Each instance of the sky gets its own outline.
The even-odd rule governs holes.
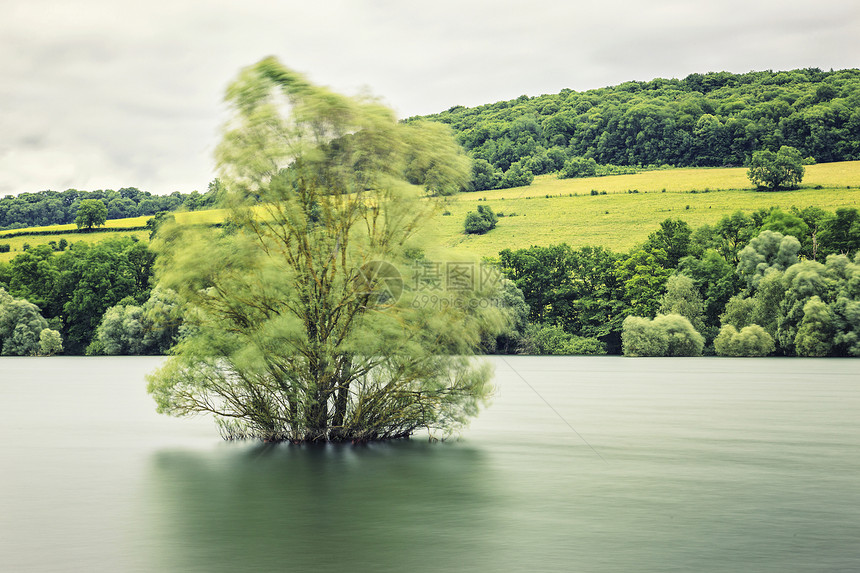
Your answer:
[[[810,67],[825,69],[860,68],[860,3],[856,0],[533,0],[518,2],[471,0],[416,2],[405,0],[108,0],[0,0],[0,197],[27,191],[134,187],[157,194],[205,190],[216,173],[213,155],[228,110],[222,100],[225,88],[241,68],[272,54],[316,83],[350,95],[370,92],[395,110],[399,117],[435,113],[456,105],[472,106],[569,89],[580,91],[655,77],[674,78],[711,71],[783,70]]]

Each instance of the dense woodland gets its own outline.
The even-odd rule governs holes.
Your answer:
[[[785,212],[777,209],[746,214],[739,211],[715,224],[693,229],[681,219],[666,219],[644,244],[622,255],[596,246],[574,249],[565,244],[500,252],[500,266],[522,292],[528,319],[521,322],[521,330],[503,342],[521,350],[541,354],[597,354],[606,352],[653,356],[694,355],[705,353],[747,356],[770,354],[812,356],[846,355],[860,356],[860,216],[855,208],[841,208],[832,214],[812,206],[802,211]]]
[[[589,160],[603,167],[583,175],[619,173],[634,167],[657,166],[746,166],[754,151],[766,149],[776,152],[783,144],[798,149],[809,161],[826,162],[860,159],[860,70],[853,69],[825,72],[815,68],[778,72],[766,71],[735,74],[724,72],[690,75],[683,79],[656,79],[646,82],[631,81],[615,86],[581,92],[564,90],[557,94],[528,97],[470,108],[455,106],[446,111],[422,118],[449,124],[474,162],[472,191],[529,184],[533,176],[558,171],[562,177],[579,175],[576,165]]]
[[[0,230],[74,223],[81,202],[90,199],[101,200],[107,208],[107,219],[114,219],[152,215],[164,211],[174,211],[179,209],[194,210],[212,208],[215,204],[220,184],[214,179],[209,185],[208,191],[202,194],[197,191],[184,194],[177,191],[169,195],[156,195],[131,187],[113,190],[80,191],[72,188],[61,192],[54,191],[27,192],[14,196],[6,196],[0,200]]]

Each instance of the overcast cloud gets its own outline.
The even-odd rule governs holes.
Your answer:
[[[809,68],[838,69],[860,67],[860,4],[855,0],[672,0],[528,1],[439,0],[421,3],[390,0],[285,1],[281,0],[158,0],[136,1],[0,0],[0,196],[25,191],[135,187],[155,193],[204,191],[215,173],[212,155],[224,117],[223,90],[240,68],[272,54],[313,81],[350,94],[366,90],[382,98],[402,117],[437,112],[458,104],[468,106],[568,89],[583,90],[656,77],[683,77],[692,72]]]

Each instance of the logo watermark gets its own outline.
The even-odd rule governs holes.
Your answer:
[[[357,280],[361,291],[370,295],[368,305],[380,310],[398,304],[405,291],[413,296],[410,304],[413,308],[456,309],[476,309],[499,305],[499,300],[483,296],[479,293],[498,293],[503,277],[496,265],[484,262],[438,261],[419,260],[413,263],[410,269],[410,276],[405,280],[398,268],[385,261],[371,261],[361,266]]]

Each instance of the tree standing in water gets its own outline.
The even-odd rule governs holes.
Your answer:
[[[160,412],[179,416],[203,412],[214,414],[225,437],[299,442],[362,441],[405,437],[422,428],[446,433],[457,429],[476,413],[491,391],[489,367],[472,359],[483,335],[503,328],[505,314],[487,302],[498,286],[477,281],[447,291],[448,284],[437,285],[436,300],[445,304],[419,304],[421,291],[407,279],[428,245],[420,233],[437,206],[431,197],[468,184],[469,164],[449,133],[434,125],[397,122],[391,111],[375,102],[344,97],[312,84],[271,57],[244,70],[226,94],[235,114],[216,153],[229,221],[221,230],[202,231],[167,223],[156,236],[160,284],[173,289],[189,304],[188,333],[165,365],[148,379]]]

